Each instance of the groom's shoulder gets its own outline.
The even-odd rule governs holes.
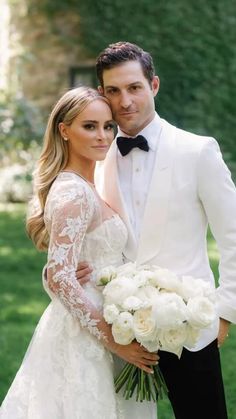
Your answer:
[[[217,146],[217,141],[212,137],[204,135],[197,134],[193,132],[189,131],[176,127],[175,126],[176,134],[176,141],[178,146],[194,149],[198,151],[205,147],[212,147]]]

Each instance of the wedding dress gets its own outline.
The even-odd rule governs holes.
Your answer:
[[[127,231],[120,218],[100,199],[92,185],[74,173],[65,171],[60,173],[54,182],[49,192],[45,208],[45,223],[50,235],[47,266],[47,278],[43,280],[45,289],[52,300],[43,314],[36,328],[30,344],[20,368],[3,402],[0,412],[0,419],[144,419],[156,419],[156,407],[154,403],[139,403],[123,400],[122,394],[116,395],[114,389],[114,370],[113,359],[100,340],[103,331],[99,328],[99,320],[102,316],[102,292],[96,284],[97,273],[105,266],[122,264],[122,253],[127,237]],[[82,287],[75,278],[75,271],[79,261],[87,261],[93,268],[92,279]],[[114,363],[120,363],[117,358]]]

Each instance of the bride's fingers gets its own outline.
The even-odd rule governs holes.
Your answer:
[[[156,359],[156,361],[160,359],[160,356],[156,353],[145,353],[143,357],[144,359],[153,360],[155,361]]]
[[[144,364],[140,363],[138,363],[134,364],[139,368],[148,373],[153,374],[153,369],[149,367]]]
[[[141,350],[140,355],[142,355],[143,358],[149,360],[154,360],[154,361],[159,359],[160,358],[158,354],[156,353],[152,353],[144,351],[142,351]]]
[[[83,282],[87,282],[88,278],[88,276],[92,271],[92,270],[87,263],[80,263],[76,271],[76,277],[81,283],[81,279]],[[87,277],[86,279],[85,281],[85,277]]]
[[[142,361],[142,363],[145,363],[145,365],[156,365],[160,362],[157,360],[151,360],[143,358]]]
[[[145,358],[147,357],[140,355],[142,354],[136,354],[136,355],[134,354],[131,359],[134,361],[132,362],[136,362],[147,365],[157,365],[159,361],[158,360],[157,358]]]

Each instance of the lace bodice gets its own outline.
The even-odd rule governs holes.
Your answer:
[[[73,172],[61,172],[54,182],[49,192],[45,208],[45,224],[50,236],[47,267],[47,286],[51,298],[59,298],[63,305],[69,310],[71,314],[79,320],[82,327],[86,327],[96,337],[101,338],[104,331],[104,322],[101,312],[101,292],[96,287],[95,280],[96,274],[101,268],[111,264],[118,265],[122,263],[122,253],[127,237],[126,228],[118,216],[101,200],[93,187]],[[93,268],[93,276],[91,281],[83,288],[76,279],[75,272],[80,261],[87,261]]]

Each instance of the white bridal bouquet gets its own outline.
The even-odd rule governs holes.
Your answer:
[[[179,277],[169,270],[154,266],[138,266],[134,263],[127,263],[117,268],[110,266],[102,270],[99,274],[97,284],[103,286],[104,304],[103,308],[105,321],[112,325],[112,332],[114,339],[118,344],[126,345],[135,340],[151,352],[156,352],[160,349],[174,353],[180,358],[184,346],[193,347],[201,330],[211,325],[216,318],[215,295],[215,288],[202,279],[185,276]],[[151,400],[156,401],[158,393],[162,399],[162,393],[168,391],[165,382],[158,365],[153,367],[153,374],[148,374],[131,364],[127,364],[115,380],[116,393],[125,385],[124,395],[126,399],[131,398],[136,388],[136,401]]]

